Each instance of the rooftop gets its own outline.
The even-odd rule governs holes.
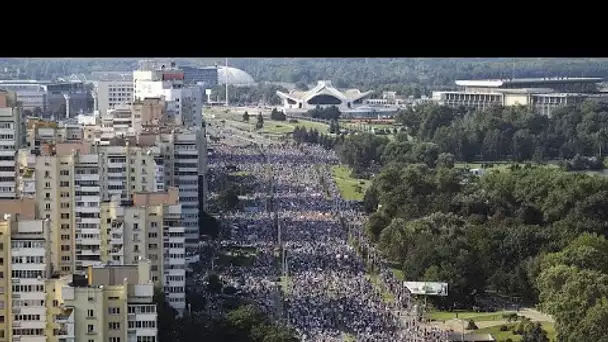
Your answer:
[[[283,98],[287,98],[303,100],[307,100],[318,95],[330,95],[344,101],[347,100],[354,101],[364,97],[372,93],[371,91],[363,92],[357,89],[349,89],[342,91],[335,88],[330,81],[324,80],[318,81],[317,85],[313,88],[307,91],[303,91],[293,90],[288,93],[277,91],[277,95]]]
[[[540,78],[500,79],[478,80],[459,80],[455,81],[456,85],[468,87],[484,87],[495,88],[502,87],[509,84],[524,84],[535,83],[539,84],[564,83],[598,83],[603,81],[603,78],[595,77],[580,77],[576,78],[558,77],[548,78]]]

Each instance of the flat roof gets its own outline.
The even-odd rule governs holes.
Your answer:
[[[455,82],[457,86],[472,87],[500,87],[509,84],[536,83],[540,84],[561,83],[598,83],[603,81],[603,78],[597,77],[581,77],[567,78],[554,77],[550,78],[531,78],[509,79],[500,79],[478,80],[456,80]]]

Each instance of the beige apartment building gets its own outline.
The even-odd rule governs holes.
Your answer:
[[[49,262],[49,252],[46,246],[48,240],[49,224],[48,220],[33,219],[31,211],[25,215],[4,213],[0,219],[0,341],[39,342],[46,342],[49,335],[47,329],[46,300],[46,289],[45,282],[46,278],[51,276],[52,271]],[[16,200],[10,205],[5,199],[0,205],[5,204],[9,205],[0,208],[5,211],[15,207],[20,201]]]
[[[39,153],[33,154],[28,150],[20,150],[19,155],[19,174],[18,189],[22,191],[20,195],[25,198],[34,198],[41,217],[50,219],[52,227],[50,240],[51,262],[55,269],[64,274],[82,271],[90,265],[102,265],[101,250],[102,244],[100,232],[101,221],[99,212],[102,200],[114,199],[118,201],[129,199],[135,191],[156,191],[156,167],[152,155],[139,148],[126,146],[120,147],[97,147],[85,142],[65,142],[41,146]]]
[[[48,247],[50,239],[50,221],[46,219],[37,219],[35,198],[9,200],[0,200],[0,342],[74,342],[85,341],[106,342],[137,341],[141,342],[156,341],[157,336],[156,321],[156,309],[153,299],[154,286],[151,277],[151,262],[145,259],[137,260],[136,264],[88,267],[85,271],[87,277],[71,275],[60,277],[49,262],[51,251]],[[157,196],[146,199],[136,199],[137,203],[167,202]]]
[[[179,192],[177,188],[169,188],[167,192],[160,192],[134,193],[132,201],[110,201],[102,203],[101,209],[102,235],[102,260],[104,264],[128,264],[143,258],[151,261],[151,280],[163,287],[165,292],[167,301],[178,311],[183,311],[185,306],[185,232],[181,220],[181,206],[179,202]]]
[[[49,341],[58,342],[157,342],[157,319],[156,306],[153,300],[154,286],[150,278],[150,262],[142,258],[136,264],[103,266],[96,267],[90,266],[87,271],[87,277],[70,276],[46,280],[50,291],[47,302],[51,303],[49,307]]]

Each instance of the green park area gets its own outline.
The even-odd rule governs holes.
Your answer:
[[[355,200],[359,201],[363,200],[364,195],[366,190],[371,182],[368,180],[358,179],[351,177],[351,172],[349,168],[344,166],[332,166],[332,173],[337,186],[341,194],[343,199],[348,200]]]
[[[516,342],[522,341],[523,339],[522,335],[515,334],[513,331],[517,328],[518,323],[511,323],[505,324],[495,325],[480,329],[475,331],[475,334],[490,334],[499,342],[511,340],[511,341]],[[547,336],[550,341],[556,341],[556,334],[554,324],[549,322],[541,322],[542,329],[547,332]]]
[[[433,311],[426,315],[427,319],[451,328],[457,331],[462,331],[462,325],[471,320],[474,322],[478,329],[469,329],[465,325],[465,334],[491,334],[499,342],[508,341],[509,338],[512,341],[521,341],[523,338],[521,334],[517,333],[518,328],[522,328],[522,325],[529,324],[535,320],[527,320],[524,316],[516,314],[514,311],[481,312],[469,311]],[[541,326],[545,330],[550,341],[555,341],[556,335],[553,322],[544,321],[540,321]]]
[[[292,285],[292,281],[291,277],[287,276],[282,276],[281,275],[279,284],[280,284],[282,292],[286,295],[287,295],[288,297],[291,292]]]
[[[315,129],[322,133],[327,133],[328,129],[328,125],[321,123],[314,122],[310,121],[300,120],[298,122],[280,121],[265,119],[264,123],[264,127],[258,131],[261,133],[288,134],[294,131],[296,127],[303,127],[307,129]]]

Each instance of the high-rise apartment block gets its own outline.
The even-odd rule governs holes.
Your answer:
[[[166,102],[166,117],[178,125],[184,125],[188,127],[200,127],[202,124],[202,108],[204,89],[203,87],[195,84],[184,84],[184,71],[177,67],[174,62],[162,63],[147,61],[143,61],[140,66],[139,70],[133,72],[133,101],[142,100],[149,98],[163,97]]]
[[[16,156],[17,151],[23,143],[24,138],[23,134],[24,130],[21,117],[21,109],[17,102],[15,93],[0,90],[0,198],[16,198],[16,173],[17,169]]]
[[[100,211],[102,222],[102,234],[105,241],[102,258],[105,264],[126,264],[135,262],[143,257],[151,261],[151,278],[155,283],[163,285],[168,302],[178,311],[185,310],[185,233],[181,218],[182,214],[177,188],[169,188],[167,192],[150,192],[134,194],[133,200],[120,202],[114,201],[103,203]]]
[[[154,282],[151,277],[152,262],[141,256],[129,264],[88,266],[83,275],[72,275],[60,276],[49,261],[52,253],[47,247],[50,240],[50,219],[34,219],[35,211],[31,200],[0,200],[0,329],[0,341],[39,342],[118,341],[155,342],[157,338],[157,321],[156,306],[153,300]]]
[[[100,341],[119,342],[157,342],[157,319],[156,306],[153,301],[154,285],[150,278],[150,264],[148,260],[142,259],[131,265],[88,267],[86,278],[79,276],[50,279],[46,283],[50,293],[58,294],[47,300],[49,315],[53,320],[48,326],[49,342],[54,335],[58,342]]]
[[[132,88],[120,83],[128,80],[107,81],[108,94],[120,93],[119,100],[113,102],[102,98],[107,109],[87,120],[68,118],[55,122],[36,118],[21,118],[22,106],[13,92],[0,91],[0,341],[113,342],[156,342],[156,309],[152,299],[155,286],[162,290],[168,303],[179,312],[185,311],[186,248],[196,247],[199,241],[198,212],[205,207],[206,135],[202,114],[202,88],[183,84],[183,72],[170,63],[163,68],[142,69],[133,73]],[[65,98],[66,113],[73,113],[73,99]],[[63,88],[51,87],[57,100]],[[100,106],[98,83],[95,106]]]

